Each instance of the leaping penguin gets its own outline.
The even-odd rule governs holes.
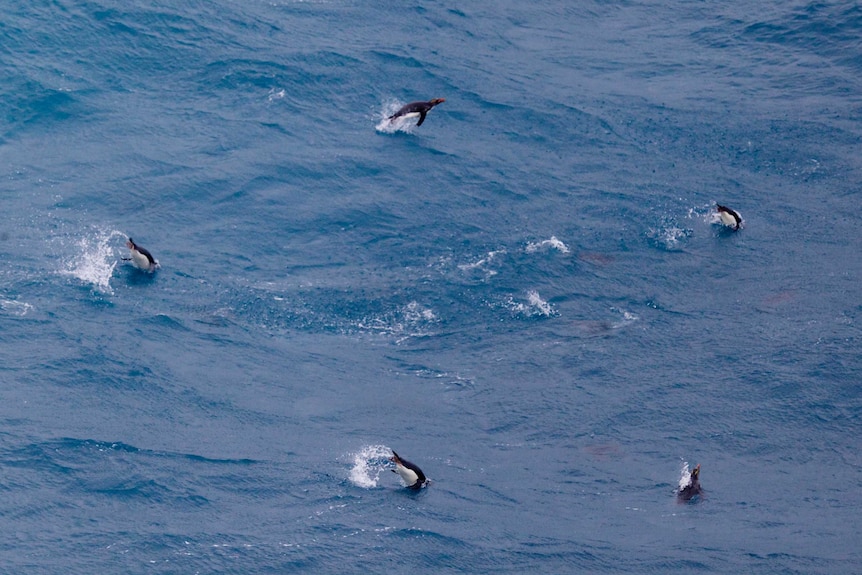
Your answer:
[[[704,494],[699,481],[700,464],[698,464],[691,472],[687,483],[683,484],[681,483],[677,496],[679,501],[683,502],[687,502],[695,497]]]
[[[741,226],[742,220],[741,216],[737,212],[732,209],[716,203],[716,209],[720,219],[721,223],[735,231],[739,230]]]
[[[419,467],[414,464],[399,457],[397,453],[393,451],[393,456],[389,459],[397,465],[392,471],[400,475],[407,487],[411,489],[421,489],[428,481],[426,477]]]
[[[391,122],[400,117],[407,118],[412,118],[419,117],[419,120],[415,126],[421,126],[424,121],[429,110],[439,104],[445,102],[445,98],[437,98],[429,101],[418,101],[407,104],[401,108],[394,114],[388,118]]]
[[[131,261],[134,266],[143,271],[150,273],[152,273],[160,267],[159,262],[155,260],[150,252],[146,249],[135,244],[131,238],[129,238],[125,245],[130,249],[130,257],[126,258],[121,258],[125,261]]]

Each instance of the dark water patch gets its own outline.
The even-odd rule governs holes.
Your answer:
[[[4,117],[6,126],[3,133],[7,137],[17,138],[23,131],[44,130],[54,131],[60,125],[67,125],[67,129],[71,128],[70,124],[80,124],[89,120],[96,111],[87,103],[88,93],[77,90],[73,91],[54,87],[35,80],[24,80],[9,87],[8,97],[4,97],[0,106],[0,117]]]

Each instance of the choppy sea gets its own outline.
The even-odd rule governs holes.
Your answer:
[[[0,498],[0,572],[9,574],[266,573],[711,573],[849,574],[862,572],[862,7],[855,1],[628,0],[455,2],[7,0],[0,21]],[[416,492],[405,488],[387,460],[393,449],[422,468],[431,482]],[[124,261],[129,236],[153,253],[162,268],[148,275]],[[402,104],[445,97],[424,122],[387,120]],[[704,494],[687,504],[676,501],[679,479],[698,463]],[[737,232],[718,223],[715,204],[731,206],[744,220]]]

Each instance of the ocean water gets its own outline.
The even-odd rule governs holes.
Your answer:
[[[850,574],[862,572],[862,287],[862,6],[858,2],[604,1],[386,3],[369,1],[7,1],[0,24],[0,516],[1,573],[708,573]],[[387,461],[392,449],[421,466],[431,482],[418,492],[405,489]],[[421,126],[387,119],[404,102],[445,97]],[[154,253],[162,269],[147,275],[124,261],[128,236]],[[704,498],[682,505],[674,497],[684,473],[700,463]],[[715,203],[734,207],[745,221],[736,233],[716,221]]]

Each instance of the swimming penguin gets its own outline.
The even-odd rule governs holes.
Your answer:
[[[121,258],[125,261],[131,261],[134,266],[141,270],[152,273],[160,267],[159,263],[155,260],[150,252],[146,249],[135,244],[130,237],[125,245],[130,249],[130,258]]]
[[[395,463],[396,467],[393,471],[399,474],[409,489],[419,489],[423,487],[427,481],[427,479],[419,467],[414,464],[399,457],[397,453],[393,451],[393,455],[389,460]]]
[[[389,117],[390,122],[400,117],[409,118],[419,117],[419,120],[416,125],[421,126],[425,119],[428,111],[435,106],[446,101],[444,98],[437,98],[426,102],[422,101],[413,102],[406,105],[399,109],[396,113]]]
[[[683,484],[682,480],[677,496],[679,501],[687,502],[696,496],[702,495],[703,491],[699,482],[699,478],[700,464],[698,464],[691,472],[687,483]]]
[[[716,209],[722,224],[733,229],[734,231],[739,230],[742,222],[742,219],[738,213],[732,209],[722,205],[716,204]]]

